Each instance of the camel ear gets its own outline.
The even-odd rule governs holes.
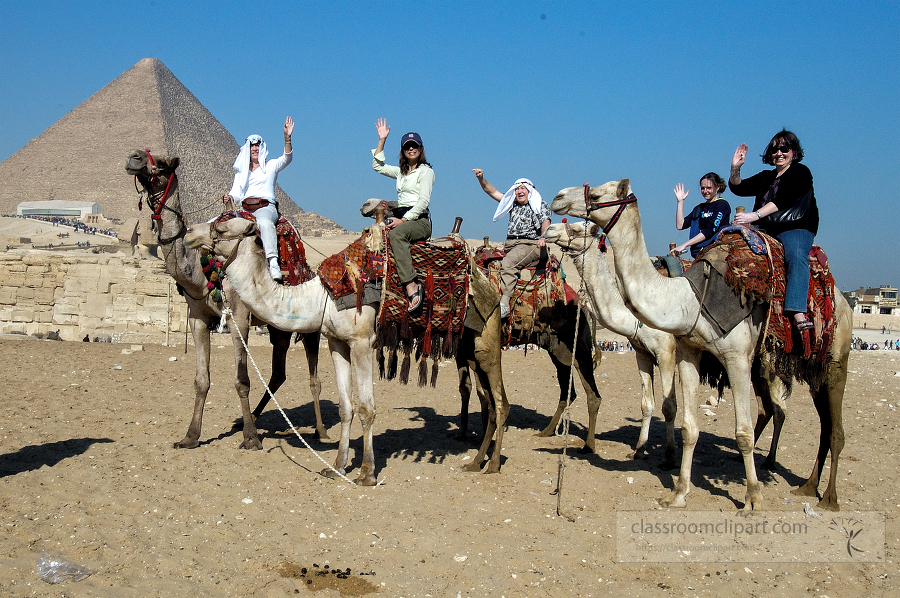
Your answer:
[[[625,197],[628,193],[630,188],[630,181],[627,177],[619,181],[617,189],[617,198],[621,199]]]

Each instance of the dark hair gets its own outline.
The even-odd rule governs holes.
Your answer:
[[[399,167],[402,175],[406,175],[411,171],[410,163],[405,154],[403,147],[401,147],[399,162]],[[424,145],[420,145],[420,150],[419,159],[417,165],[425,164],[431,167],[430,163],[427,162],[425,155]]]
[[[793,132],[783,129],[779,133],[775,135],[769,143],[762,157],[763,164],[774,165],[772,158],[774,148],[778,146],[780,141],[789,147],[793,153],[793,157],[792,162],[798,162],[802,161],[804,154],[797,137]]]
[[[721,194],[726,188],[726,183],[717,173],[713,172],[709,172],[700,178],[701,185],[703,180],[708,180],[712,182],[716,185],[717,194]]]

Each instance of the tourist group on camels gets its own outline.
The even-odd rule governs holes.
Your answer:
[[[285,119],[283,153],[272,159],[261,136],[248,135],[235,160],[233,186],[223,196],[224,212],[207,224],[188,222],[178,183],[179,158],[135,150],[127,159],[125,171],[134,177],[151,209],[164,265],[187,301],[197,355],[194,408],[186,436],[174,447],[193,448],[199,444],[203,411],[210,385],[210,329],[227,323],[235,351],[235,385],[242,407],[243,438],[239,448],[262,449],[255,421],[286,378],[286,355],[295,332],[304,344],[319,439],[328,439],[319,406],[321,387],[317,372],[320,335],[324,335],[334,364],[341,422],[336,459],[321,472],[328,477],[354,476],[354,483],[368,487],[378,483],[373,432],[376,418],[374,376],[434,386],[443,360],[456,362],[460,400],[460,439],[468,440],[468,402],[474,390],[481,406],[480,448],[466,471],[500,473],[503,435],[511,407],[503,384],[502,349],[519,345],[545,348],[558,377],[559,393],[551,423],[537,435],[557,434],[576,396],[575,371],[584,389],[589,421],[582,450],[594,452],[596,430],[617,427],[616,422],[599,422],[601,399],[594,371],[602,365],[594,331],[599,325],[627,338],[635,350],[641,385],[641,427],[630,458],[648,460],[650,426],[655,409],[654,366],[658,369],[666,434],[663,468],[679,470],[672,491],[658,501],[662,507],[686,507],[699,428],[700,385],[732,390],[735,414],[735,439],[746,474],[745,510],[765,508],[753,448],[771,419],[775,430],[763,468],[775,467],[777,446],[786,421],[786,401],[797,381],[807,385],[820,420],[819,445],[807,480],[792,492],[819,499],[822,508],[838,511],[837,464],[844,443],[842,405],[852,333],[852,311],[832,278],[824,250],[813,243],[819,221],[811,171],[805,166],[799,138],[790,130],[777,131],[760,155],[766,168],[746,177],[747,143],[736,147],[727,180],[711,171],[699,180],[700,203],[684,207],[691,191],[681,182],[674,187],[676,229],[689,231],[687,240],[663,256],[649,256],[643,235],[637,197],[630,179],[566,188],[546,200],[529,177],[516,179],[505,192],[488,182],[483,168],[472,168],[477,184],[496,204],[495,220],[509,220],[505,243],[471,249],[460,236],[458,222],[446,237],[434,237],[430,203],[436,177],[418,132],[402,134],[396,166],[386,155],[391,126],[378,118],[371,164],[375,172],[396,181],[396,200],[367,200],[360,212],[374,219],[359,239],[312,270],[306,262],[304,243],[290,222],[280,216],[275,192],[278,174],[292,162],[293,119]],[[251,325],[267,325],[272,346],[272,374],[259,405],[250,410],[247,338]],[[581,275],[580,293],[566,283],[558,260],[547,249],[556,244]],[[349,437],[354,416],[362,426],[363,452],[354,460]],[[727,187],[735,196],[755,198],[752,209],[734,211],[722,195]],[[680,460],[674,426],[680,403],[683,418]],[[830,451],[830,475],[823,493],[819,493],[820,477]],[[567,217],[551,225],[552,213]]]

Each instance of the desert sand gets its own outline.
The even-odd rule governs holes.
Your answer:
[[[838,489],[843,511],[886,512],[886,548],[883,562],[731,562],[642,564],[616,560],[616,513],[629,510],[658,510],[656,501],[672,487],[677,470],[663,470],[664,425],[654,421],[649,460],[629,461],[640,421],[639,384],[633,352],[605,353],[596,372],[602,395],[596,454],[579,454],[587,423],[583,396],[573,405],[570,436],[535,437],[548,422],[558,396],[548,357],[543,352],[505,351],[503,375],[512,406],[500,475],[471,474],[460,469],[476,453],[480,418],[475,404],[466,440],[458,439],[459,403],[453,364],[443,363],[436,390],[377,380],[375,441],[378,487],[359,488],[318,474],[335,457],[339,425],[331,360],[322,358],[323,410],[331,440],[319,441],[312,434],[313,417],[301,344],[289,354],[289,380],[276,397],[315,453],[306,448],[273,406],[259,419],[264,451],[239,451],[239,407],[233,385],[232,350],[226,335],[213,335],[213,377],[199,449],[175,450],[171,445],[185,435],[192,404],[193,353],[156,342],[130,353],[131,345],[47,341],[5,337],[0,342],[4,373],[5,415],[0,430],[0,596],[284,596],[318,590],[317,596],[565,596],[897,596],[897,552],[900,472],[893,443],[897,439],[900,352],[853,352],[844,407],[847,442],[842,456]],[[701,433],[687,510],[732,512],[743,506],[744,476],[733,437],[733,404],[728,390],[720,406],[701,409]],[[791,399],[775,471],[759,470],[767,512],[803,513],[805,499],[789,492],[809,474],[819,424],[806,389],[798,384]],[[51,585],[39,579],[36,565],[42,553],[65,558],[96,572],[80,581]],[[352,431],[352,479],[362,446],[357,422]],[[270,360],[266,347],[253,347],[253,356],[267,378]],[[768,451],[771,425],[757,444],[757,464]],[[565,465],[559,516],[555,491],[561,461]],[[261,394],[261,382],[252,371],[254,402]]]

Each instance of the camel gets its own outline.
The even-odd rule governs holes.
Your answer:
[[[584,224],[556,224],[550,226],[543,236],[547,241],[557,244],[573,261],[591,298],[600,321],[605,327],[629,339],[634,348],[641,380],[642,396],[641,400],[642,422],[638,440],[635,449],[630,458],[637,459],[646,458],[650,424],[655,406],[653,371],[654,363],[659,368],[663,399],[662,411],[666,425],[666,444],[664,468],[673,467],[676,450],[674,432],[674,422],[677,412],[675,393],[675,340],[672,335],[643,325],[627,308],[618,290],[606,259],[601,253],[593,237],[584,235]]]
[[[596,241],[600,228],[595,224],[588,228],[584,223],[552,224],[544,235],[548,242],[556,243],[574,262],[598,311],[599,317],[604,326],[630,339],[635,350],[642,383],[642,426],[637,446],[632,458],[640,458],[644,446],[647,441],[650,421],[654,407],[653,376],[652,366],[655,360],[660,370],[664,399],[662,410],[666,422],[667,440],[664,468],[675,467],[674,421],[677,411],[674,390],[674,379],[676,364],[675,339],[671,334],[643,325],[626,306],[619,292],[615,278]],[[754,437],[758,440],[767,423],[774,418],[774,431],[770,451],[761,466],[767,470],[775,467],[778,442],[785,418],[785,397],[791,385],[764,368],[759,368],[759,374],[753,378],[758,401],[758,414]]]
[[[126,172],[140,182],[147,196],[149,205],[160,217],[156,224],[159,245],[163,251],[166,272],[177,282],[188,305],[190,322],[196,350],[195,398],[193,414],[187,433],[181,441],[174,443],[174,448],[196,448],[199,444],[204,408],[210,385],[210,328],[221,320],[222,304],[211,300],[207,288],[207,280],[202,270],[199,251],[184,246],[186,223],[181,207],[178,181],[175,171],[181,161],[176,157],[160,157],[152,159],[145,150],[135,150],[128,157],[125,168]],[[257,408],[251,413],[249,403],[250,384],[247,369],[247,358],[242,339],[249,337],[250,313],[225,280],[222,288],[226,303],[232,307],[236,324],[228,327],[234,344],[236,371],[235,386],[242,405],[243,437],[240,448],[257,450],[262,448],[255,422],[270,397],[265,393]],[[317,434],[320,439],[328,438],[322,419],[319,403],[320,385],[317,375],[319,335],[315,333],[301,336],[306,351],[310,380],[310,390],[313,395]],[[291,333],[279,330],[269,326],[269,337],[272,344],[272,373],[268,386],[273,394],[286,380],[286,355],[290,347]]]
[[[709,322],[700,315],[701,305],[686,279],[663,277],[652,267],[643,237],[638,208],[628,178],[589,188],[590,211],[586,205],[584,188],[574,187],[560,190],[550,206],[557,213],[589,218],[602,227],[613,247],[615,267],[626,301],[638,319],[648,325],[676,335],[678,368],[684,405],[683,452],[679,476],[671,493],[659,500],[661,506],[684,507],[691,487],[690,479],[693,454],[698,438],[697,415],[700,359],[704,352],[714,355],[727,371],[735,403],[735,437],[745,467],[747,488],[743,510],[763,508],[762,494],[753,459],[754,431],[751,425],[751,402],[753,398],[752,367],[760,347],[769,306],[761,304],[725,336],[720,336]],[[794,493],[803,496],[816,497],[825,458],[831,450],[830,476],[827,487],[818,505],[823,509],[840,510],[836,487],[838,459],[844,444],[844,435],[841,409],[846,380],[852,328],[852,312],[842,294],[836,291],[836,326],[823,382],[809,389],[820,420],[819,446],[810,476]]]
[[[552,437],[568,404],[567,400],[572,362],[572,352],[574,345],[576,312],[574,306],[567,306],[565,319],[558,329],[552,329],[550,334],[533,334],[519,344],[536,344],[547,351],[556,371],[560,391],[557,408],[548,425],[535,435],[539,437]],[[594,376],[593,343],[586,315],[583,314],[578,327],[578,343],[576,353],[576,367],[587,397],[589,425],[582,452],[594,452],[596,424],[601,398]],[[459,369],[461,406],[459,439],[464,441],[468,428],[469,404],[472,388],[470,371],[468,367]],[[363,216],[376,218],[380,211],[394,204],[373,198],[366,201],[360,209]],[[489,418],[489,404],[480,388],[477,392],[481,403],[483,427],[487,425]],[[570,398],[574,402],[576,394],[573,387]],[[499,302],[499,290],[495,290]]]
[[[334,468],[343,473],[348,462],[350,425],[355,411],[358,415],[364,431],[364,449],[363,462],[356,484],[375,485],[372,430],[375,414],[373,383],[373,365],[376,312],[371,306],[363,306],[360,313],[353,309],[339,311],[318,277],[297,287],[284,287],[275,283],[267,273],[265,255],[255,234],[256,223],[237,218],[214,224],[215,240],[207,224],[195,225],[188,233],[186,242],[192,247],[208,246],[224,261],[228,279],[241,298],[259,318],[273,325],[295,331],[308,332],[320,328],[328,340],[334,362],[340,397],[341,435],[338,453]],[[503,431],[509,410],[501,375],[500,325],[499,310],[484,299],[485,278],[479,281],[474,274],[469,285],[474,299],[488,315],[484,330],[479,334],[468,328],[464,328],[457,355],[457,367],[472,367],[488,395],[490,414],[487,430],[478,454],[464,469],[470,471],[479,471],[496,431],[494,451],[483,473],[499,473]],[[350,365],[351,361],[356,372],[358,404],[354,410],[351,406]]]

